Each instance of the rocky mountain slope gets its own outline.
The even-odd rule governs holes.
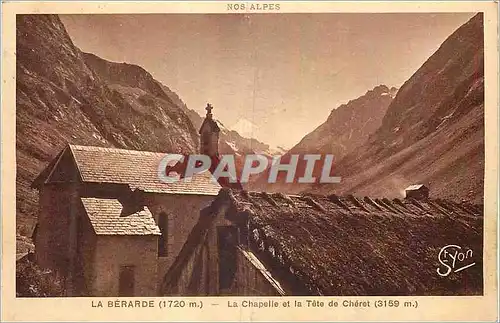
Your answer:
[[[90,53],[83,53],[85,63],[95,71],[101,79],[105,80],[109,87],[119,92],[123,95],[130,98],[132,102],[139,100],[143,103],[149,99],[145,94],[168,101],[181,108],[188,117],[197,133],[204,119],[194,109],[189,109],[179,96],[168,87],[155,80],[149,73],[139,66],[123,63],[110,62]],[[240,155],[260,152],[269,153],[274,152],[270,146],[252,138],[246,138],[242,136],[237,132],[226,128],[219,120],[218,122],[221,129],[220,140],[220,153],[225,154],[233,154]],[[139,90],[146,91],[144,93]],[[139,93],[139,95],[133,93]]]
[[[397,91],[396,87],[389,89],[386,85],[380,85],[369,91],[364,95],[332,110],[327,120],[321,125],[313,131],[305,136],[300,142],[288,152],[293,153],[332,153],[338,161],[357,147],[365,142],[369,135],[376,131],[380,126],[387,109]]]
[[[362,144],[380,127],[383,118],[389,105],[397,92],[396,88],[389,89],[386,85],[379,85],[358,98],[350,101],[332,110],[327,120],[313,131],[308,134],[283,157],[282,162],[288,164],[291,154],[332,154],[335,162],[342,159],[346,155]],[[309,184],[298,184],[296,180],[293,185],[285,183],[285,173],[279,173],[277,182],[272,184],[266,182],[270,172],[266,172],[252,181],[250,185],[252,189],[259,190],[277,191],[289,193],[296,193],[308,188]],[[306,162],[299,158],[296,179],[304,174]],[[317,167],[312,174],[319,179],[321,172],[321,168]]]
[[[402,86],[389,106],[378,130],[363,144],[343,158],[336,166],[337,174],[342,176],[342,183],[333,185],[317,185],[308,191],[342,194],[349,193],[365,195],[395,197],[402,195],[405,187],[413,183],[423,183],[429,185],[432,196],[458,200],[465,199],[476,202],[482,202],[484,178],[484,70],[483,19],[482,14],[477,14],[472,19],[456,30],[407,82]]]
[[[135,106],[147,105],[150,100],[159,98],[172,103],[181,108],[191,122],[192,126],[188,131],[195,132],[198,137],[198,131],[204,119],[196,111],[189,109],[179,96],[168,87],[155,80],[152,76],[139,66],[122,63],[111,62],[89,53],[83,53],[85,62],[100,78],[106,82],[109,87],[119,93]],[[238,171],[242,168],[244,161],[244,156],[248,154],[262,153],[269,156],[279,153],[285,152],[277,149],[273,150],[270,146],[252,138],[245,138],[235,131],[227,128],[219,121],[217,121],[221,130],[219,141],[219,154],[234,154],[236,164]]]
[[[110,73],[117,82],[110,85],[108,80],[88,65],[89,55],[83,54],[72,42],[59,18],[53,15],[17,15],[17,62],[16,137],[17,179],[17,216],[18,232],[26,234],[25,229],[31,227],[37,211],[37,192],[29,188],[31,182],[52,158],[68,143],[105,146],[156,151],[168,151],[188,153],[196,151],[198,143],[198,134],[184,110],[173,102],[147,72],[137,66],[122,64],[119,70],[111,69]]]
[[[151,74],[138,65],[109,62],[92,54],[81,52],[73,43],[57,15],[17,15],[17,97],[16,101],[17,153],[17,221],[18,233],[27,235],[32,227],[37,211],[37,192],[29,187],[34,178],[67,143],[116,147],[141,150],[189,153],[198,152],[198,130],[203,119],[195,111],[188,109],[176,93],[153,78]],[[222,126],[221,152],[241,154],[270,150],[269,146],[253,139],[244,138]]]

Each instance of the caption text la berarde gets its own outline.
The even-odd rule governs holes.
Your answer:
[[[91,308],[148,308],[171,309],[202,309],[206,306],[212,307],[241,308],[318,308],[396,308],[402,307],[405,308],[418,308],[418,301],[414,300],[407,300],[401,301],[397,299],[340,299],[336,298],[316,299],[302,299],[298,300],[282,299],[275,299],[259,300],[245,299],[231,300],[223,302],[219,302],[199,300],[169,299],[162,298],[155,300],[91,300]]]

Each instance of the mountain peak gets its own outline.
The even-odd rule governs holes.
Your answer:
[[[332,111],[329,116],[326,122],[307,135],[294,147],[289,151],[294,152],[302,152],[312,153],[316,152],[327,153],[333,153],[338,160],[362,143],[381,125],[381,121],[388,107],[392,100],[391,90],[385,85],[378,85],[361,96],[342,105]]]
[[[365,143],[349,154],[337,164],[343,180],[343,185],[335,188],[335,194],[349,193],[363,195],[395,197],[400,196],[400,191],[409,184],[422,181],[433,183],[431,190],[434,197],[458,200],[463,199],[481,201],[483,194],[484,164],[484,54],[482,14],[477,14],[451,34],[414,74],[404,84],[398,91],[391,89],[392,93],[397,94],[390,104],[379,128]],[[326,192],[332,193],[327,187]]]
[[[372,91],[378,93],[387,93],[391,90],[386,85],[382,84],[381,85],[375,86]]]

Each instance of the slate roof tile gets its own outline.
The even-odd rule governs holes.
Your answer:
[[[80,198],[93,227],[97,235],[160,235],[160,231],[154,220],[153,216],[147,207],[140,211],[127,216],[120,216],[123,208],[122,204],[116,199],[90,198]]]
[[[158,173],[158,169],[161,159],[165,157],[166,153],[161,153],[89,146],[69,145],[82,178],[84,182],[110,183],[121,184],[128,184],[132,190],[140,189],[146,192],[178,194],[209,195],[213,196],[217,195],[221,187],[213,178],[210,172],[206,171],[195,175],[189,180],[182,180],[172,183],[165,183],[160,180]]]

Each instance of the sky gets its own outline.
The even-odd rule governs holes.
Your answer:
[[[236,129],[269,145],[290,148],[326,120],[332,109],[360,96],[380,84],[399,87],[413,74],[453,31],[472,17],[473,13],[296,13],[292,14],[200,14],[62,15],[61,19],[74,43],[83,51],[93,53],[107,60],[140,65],[161,82],[177,93],[187,106],[204,116],[206,103],[211,103],[214,108],[212,112],[226,127]]]

